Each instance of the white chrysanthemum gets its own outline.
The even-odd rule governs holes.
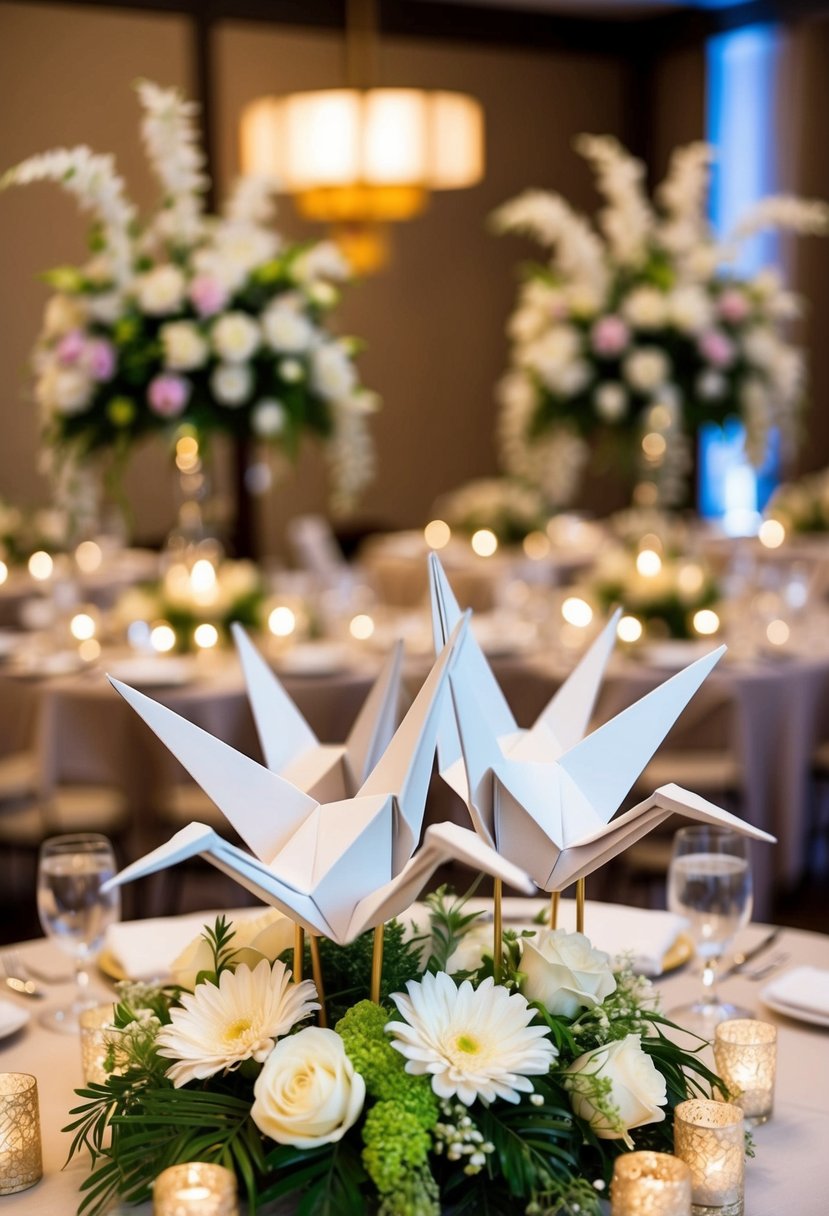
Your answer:
[[[388,1023],[386,1030],[393,1039],[392,1045],[406,1057],[406,1071],[415,1075],[431,1074],[433,1091],[443,1100],[457,1096],[467,1107],[479,1098],[486,1103],[499,1099],[518,1103],[520,1093],[533,1092],[529,1076],[547,1074],[557,1054],[546,1027],[531,1024],[534,1014],[524,997],[495,984],[490,976],[476,990],[467,979],[458,988],[450,976],[443,972],[407,984],[408,996],[396,993],[392,998],[405,1021]]]
[[[246,964],[222,972],[218,986],[206,982],[198,985],[192,994],[186,993],[181,996],[181,1007],[171,1010],[171,1023],[163,1027],[157,1038],[159,1054],[174,1061],[166,1073],[176,1087],[235,1068],[245,1060],[264,1061],[273,1049],[276,1041],[319,1007],[313,982],[292,983],[290,971],[279,960],[272,965],[264,958],[252,971]]]

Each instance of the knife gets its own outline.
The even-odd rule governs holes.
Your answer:
[[[27,997],[37,999],[42,998],[46,995],[34,982],[23,980],[17,977],[5,976],[5,984],[16,993]]]
[[[782,931],[781,927],[776,927],[748,951],[735,954],[730,965],[716,975],[718,981],[729,977],[733,974],[740,972],[746,964],[754,960],[774,944]]]

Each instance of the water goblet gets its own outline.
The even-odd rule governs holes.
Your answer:
[[[748,841],[744,836],[728,829],[711,826],[694,826],[681,829],[676,833],[668,877],[668,904],[672,911],[687,918],[698,956],[703,962],[702,982],[703,990],[700,999],[668,1012],[681,1026],[711,1039],[716,1024],[731,1018],[751,1016],[748,1012],[719,998],[716,989],[717,965],[736,933],[749,922],[752,906],[752,885]]]
[[[101,888],[117,871],[112,845],[105,836],[95,833],[80,833],[49,838],[41,845],[38,868],[37,891],[38,913],[44,932],[72,957],[75,970],[76,999],[68,1006],[48,1011],[41,1016],[41,1023],[51,1029],[69,1033],[79,1031],[79,1013],[97,1002],[89,996],[89,965],[101,948],[107,927],[118,919],[120,912],[120,892],[117,888],[104,894]]]

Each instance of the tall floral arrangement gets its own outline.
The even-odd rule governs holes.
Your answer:
[[[297,956],[284,948],[294,929],[279,913],[254,939],[221,918],[180,961],[172,988],[124,984],[109,1037],[108,1080],[78,1091],[82,1102],[73,1112],[71,1152],[87,1147],[94,1169],[85,1183],[79,1212],[102,1213],[115,1195],[132,1202],[147,1198],[153,1178],[171,1163],[214,1160],[235,1169],[252,1210],[278,1199],[293,1201],[300,1216],[437,1216],[441,1213],[546,1216],[576,1212],[596,1216],[617,1154],[635,1148],[672,1149],[671,1110],[687,1096],[725,1088],[694,1053],[671,1042],[651,984],[594,947],[583,934],[543,928],[504,934],[496,981],[491,926],[480,928],[461,902],[440,891],[429,898],[430,928],[423,937],[412,937],[397,920],[385,925],[381,1001],[359,999],[368,990],[373,933],[343,948],[319,938],[316,978],[324,978],[327,1000],[313,982],[295,980]]]
[[[564,504],[574,496],[589,456],[588,440],[598,431],[621,434],[635,446],[663,504],[681,499],[689,462],[688,440],[703,423],[739,414],[746,426],[748,455],[757,464],[764,458],[770,429],[778,428],[786,454],[795,447],[806,378],[806,355],[787,338],[786,324],[801,313],[801,301],[784,287],[777,269],[766,269],[748,278],[735,267],[743,243],[764,229],[786,229],[806,235],[826,232],[829,210],[823,203],[782,196],[765,198],[748,211],[725,241],[718,241],[705,213],[712,148],[699,142],[675,150],[666,177],[651,202],[644,188],[644,166],[611,137],[582,135],[575,146],[593,169],[604,204],[594,225],[558,195],[532,189],[500,207],[493,218],[496,231],[528,234],[550,252],[547,261],[529,266],[508,329],[511,344],[509,370],[499,385],[501,454],[506,470],[540,484],[553,504]]]
[[[202,437],[218,432],[273,444],[292,459],[307,433],[324,442],[333,475],[333,498],[341,505],[351,501],[372,475],[372,445],[366,422],[378,399],[361,386],[353,359],[359,344],[327,332],[327,315],[336,304],[349,268],[331,243],[288,245],[271,227],[273,182],[254,177],[239,180],[219,216],[206,213],[207,179],[196,126],[197,107],[178,92],[144,81],[137,86],[142,112],[141,133],[149,164],[162,189],[159,206],[141,221],[110,155],[98,155],[86,147],[56,150],[28,159],[4,175],[0,187],[44,181],[60,182],[92,217],[91,256],[82,266],[62,266],[45,275],[52,289],[34,356],[36,398],[41,410],[45,437],[61,455],[78,460],[100,452],[125,454],[142,436],[191,427]]]

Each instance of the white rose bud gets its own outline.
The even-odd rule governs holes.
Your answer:
[[[252,390],[253,380],[251,371],[248,366],[230,363],[219,364],[212,374],[210,381],[211,390],[218,401],[222,404],[232,408],[242,406],[249,398]]]
[[[254,406],[251,415],[251,425],[255,434],[264,438],[272,438],[278,436],[284,430],[286,419],[286,412],[284,406],[278,401],[274,399],[263,399]]]
[[[87,298],[89,317],[105,325],[112,325],[119,319],[123,310],[123,301],[119,293],[115,291],[90,294]]]
[[[298,354],[307,350],[314,340],[315,329],[308,317],[293,305],[276,303],[268,308],[262,315],[262,326],[266,342],[278,354]]]
[[[633,289],[623,302],[620,310],[624,318],[634,327],[641,330],[659,329],[666,321],[666,300],[664,294],[655,287],[640,287]]]
[[[360,1116],[365,1098],[365,1083],[346,1054],[342,1039],[332,1030],[308,1026],[296,1034],[281,1039],[266,1060],[254,1087],[254,1102],[250,1112],[253,1121],[262,1133],[280,1144],[308,1149],[339,1141]]]
[[[348,355],[339,343],[331,342],[319,347],[313,352],[311,377],[313,389],[326,399],[335,400],[348,397],[356,386],[356,372]]]
[[[55,364],[46,369],[36,384],[35,394],[39,404],[45,411],[52,411],[68,416],[84,412],[90,404],[93,388],[92,382],[87,374],[79,367],[59,368]]]
[[[573,1078],[566,1082],[574,1112],[588,1123],[599,1138],[622,1139],[632,1148],[632,1142],[627,1132],[642,1125],[663,1121],[666,1117],[663,1108],[667,1102],[667,1088],[664,1076],[659,1072],[650,1056],[641,1049],[641,1035],[632,1034],[594,1049],[578,1057],[566,1070]],[[612,1082],[607,1101],[617,1109],[617,1127],[610,1124],[606,1115],[596,1108],[590,1097],[590,1085],[583,1080],[592,1075]]]
[[[641,347],[630,354],[623,363],[623,373],[629,385],[635,390],[642,393],[652,393],[664,385],[670,373],[670,365],[667,357],[658,347]]]
[[[211,335],[213,346],[220,358],[229,363],[245,363],[254,354],[260,343],[260,330],[258,324],[244,312],[227,312],[215,322],[212,328]]]
[[[527,976],[521,988],[529,1000],[539,1002],[552,1014],[574,1018],[581,1009],[596,1007],[617,988],[609,954],[593,948],[588,938],[583,933],[569,933],[564,930],[540,931],[534,938],[524,938],[521,969]]]
[[[161,265],[138,277],[135,283],[135,295],[140,308],[145,314],[155,316],[165,315],[177,312],[183,303],[185,292],[185,280],[182,271],[174,265]]]
[[[179,371],[190,371],[202,367],[208,358],[208,345],[196,326],[190,321],[177,321],[168,323],[161,327],[160,336],[164,353],[165,366],[169,369]]]
[[[626,415],[628,407],[628,395],[624,386],[617,382],[607,382],[596,388],[594,395],[594,400],[597,412],[602,419],[608,422],[616,422]]]
[[[670,321],[676,328],[685,333],[698,333],[711,324],[713,311],[711,298],[703,288],[694,284],[678,288],[671,293],[668,300],[668,308]]]
[[[278,372],[281,378],[287,383],[296,383],[304,379],[305,373],[304,367],[299,360],[287,358],[280,361],[278,367]]]
[[[82,300],[62,294],[56,294],[49,299],[46,305],[44,315],[44,335],[50,339],[59,338],[72,331],[83,327],[86,319],[86,308]]]

